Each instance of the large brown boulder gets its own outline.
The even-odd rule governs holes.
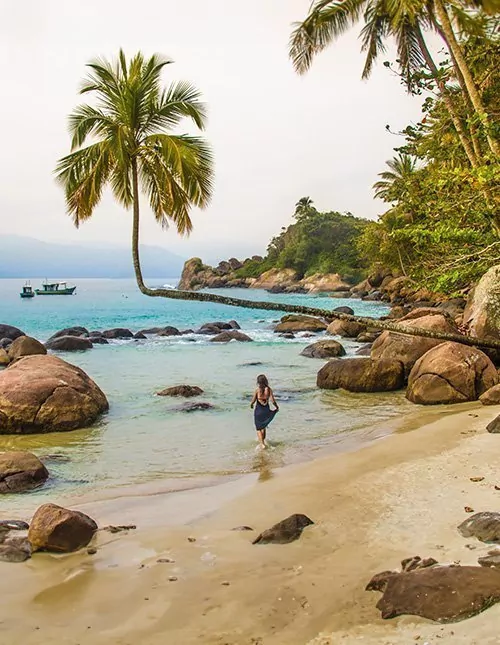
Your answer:
[[[366,330],[366,326],[360,323],[354,321],[339,319],[335,319],[327,326],[326,333],[330,335],[338,335],[342,337],[355,338]]]
[[[84,327],[80,326],[72,326],[74,327],[65,328],[57,332],[50,337],[47,342],[59,337],[66,336],[88,336],[89,334],[88,330]]]
[[[273,268],[261,274],[261,275],[251,286],[252,288],[271,289],[275,287],[281,287],[284,289],[297,283],[297,273],[292,269],[283,269]]]
[[[69,335],[65,336],[60,336],[46,342],[45,347],[50,350],[57,351],[85,351],[93,348],[93,343],[91,338],[84,337],[82,336]],[[100,336],[99,339],[104,340]]]
[[[444,341],[438,339],[406,335],[386,330],[376,339],[372,346],[371,355],[372,359],[395,359],[401,361],[405,368],[405,374],[408,375],[416,361],[427,352]],[[403,325],[414,328],[420,328],[431,331],[458,334],[458,329],[454,322],[442,313],[430,314],[417,317],[417,310],[397,321]]]
[[[298,332],[300,331],[315,332],[325,331],[327,327],[326,323],[318,318],[311,316],[300,315],[290,314],[292,315],[287,315],[281,318],[281,322],[275,327],[274,331],[275,333]]]
[[[333,359],[323,366],[317,376],[317,386],[323,389],[336,389],[340,388],[355,392],[376,392],[397,390],[404,386],[404,372],[402,363],[396,360],[386,359],[373,360],[369,358],[351,358],[349,359]]]
[[[91,378],[81,369],[68,363],[57,357],[48,355],[35,355],[21,358],[0,373],[0,434],[38,433],[71,430],[89,425],[108,409],[108,403],[104,394]]]
[[[500,383],[490,388],[479,397],[480,402],[484,405],[500,405]]]
[[[222,332],[211,338],[209,342],[225,343],[233,340],[241,342],[253,342],[253,339],[247,335],[237,330],[227,330]]]
[[[128,339],[133,338],[134,334],[130,330],[126,328],[115,328],[111,329],[102,331],[102,337],[109,339]]]
[[[346,353],[344,347],[338,342],[334,340],[322,340],[305,347],[301,353],[301,355],[306,357],[323,359],[344,356]]]
[[[18,337],[27,335],[25,333],[16,327],[10,325],[4,324],[0,324],[0,339],[7,339],[14,340]]]
[[[346,291],[350,289],[350,285],[344,281],[338,273],[325,274],[317,273],[301,280],[299,284],[307,291],[311,293],[331,292]]]
[[[93,519],[81,512],[68,509],[49,503],[38,508],[31,522],[28,534],[28,539],[32,546],[33,551],[42,550],[63,553],[72,552],[88,545],[98,527]]]
[[[480,350],[457,343],[451,342],[445,342],[431,349],[416,362],[409,375],[406,397],[412,402],[427,405],[437,404],[456,403],[476,400],[491,387],[498,383],[498,374],[491,360]]]
[[[20,336],[12,342],[8,349],[8,355],[10,360],[13,361],[24,356],[35,355],[43,355],[47,353],[47,351],[43,344],[31,337],[25,336]]]
[[[496,569],[470,566],[436,566],[396,574],[388,577],[384,593],[377,605],[383,619],[388,619],[407,614],[419,616],[439,622],[457,621],[468,618],[484,610],[500,600],[500,571]]]
[[[47,480],[49,473],[43,464],[36,456],[29,452],[19,451],[0,452],[0,493],[12,493],[21,492],[35,488],[41,485]]]
[[[490,268],[483,276],[474,289],[470,292],[464,313],[463,321],[468,327],[470,334],[482,338],[489,338],[498,339],[500,335],[500,264]]]
[[[172,396],[176,397],[179,396],[188,398],[201,395],[204,391],[201,387],[188,385],[182,384],[184,385],[172,386],[157,393],[158,396]]]

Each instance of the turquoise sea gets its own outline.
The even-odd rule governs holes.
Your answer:
[[[325,451],[349,448],[384,433],[374,425],[397,416],[405,406],[405,399],[393,393],[373,395],[320,391],[315,386],[316,374],[324,362],[299,356],[302,348],[315,339],[299,337],[285,341],[271,331],[278,313],[142,296],[133,280],[79,279],[75,296],[39,297],[23,301],[19,296],[21,280],[0,280],[0,322],[14,325],[42,341],[61,328],[79,324],[93,331],[125,326],[133,331],[154,326],[172,325],[182,329],[195,329],[207,321],[235,319],[255,342],[220,345],[208,342],[209,337],[194,335],[143,340],[111,341],[111,345],[98,345],[84,353],[60,353],[62,358],[83,368],[107,394],[111,411],[94,427],[65,433],[21,437],[0,435],[0,449],[28,449],[45,458],[52,477],[46,487],[28,494],[41,502],[59,495],[80,496],[169,479],[173,488],[186,485],[186,478],[213,478],[219,475],[237,475],[262,469],[262,461],[257,452],[253,419],[249,404],[257,374],[266,373],[282,408],[268,431],[272,449],[266,455],[266,477],[277,467],[313,457]],[[359,315],[380,316],[388,311],[381,303],[305,295],[271,295],[264,291],[232,289],[231,296],[332,308],[347,304]],[[179,400],[154,395],[158,390],[181,383],[201,386],[206,392],[196,400],[211,402],[216,409],[187,413],[174,410]],[[177,279],[149,280],[150,286],[174,285]],[[349,355],[361,345],[342,340]],[[4,496],[7,506],[18,504],[19,497]]]

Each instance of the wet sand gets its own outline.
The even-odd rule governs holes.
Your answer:
[[[498,510],[500,438],[485,431],[486,424],[499,413],[498,407],[463,406],[457,414],[444,416],[420,428],[391,435],[355,452],[339,454],[272,472],[266,452],[259,454],[260,474],[226,482],[220,486],[176,493],[87,502],[78,507],[98,519],[100,525],[130,523],[133,517],[138,529],[115,534],[100,530],[95,539],[97,554],[80,553],[64,556],[37,554],[25,564],[0,564],[0,644],[143,645],[177,644],[240,645],[331,645],[363,642],[370,645],[447,642],[468,645],[497,645],[500,604],[465,622],[443,626],[410,616],[383,622],[375,606],[380,593],[363,591],[373,573],[399,567],[400,559],[415,555],[435,558],[442,563],[458,561],[470,565],[492,547],[460,537],[455,527],[467,516],[463,508],[470,505],[475,511]],[[251,545],[257,533],[293,513],[304,513],[316,522],[290,545]],[[230,530],[240,525],[250,525],[255,532]],[[478,475],[485,478],[479,483],[469,481]],[[422,419],[429,420],[428,412],[422,408]]]

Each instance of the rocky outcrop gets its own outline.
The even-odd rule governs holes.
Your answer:
[[[13,361],[24,356],[46,354],[47,351],[43,344],[31,337],[25,336],[20,336],[14,340],[8,349],[8,355],[10,360]]]
[[[372,359],[395,359],[401,361],[405,368],[405,373],[407,376],[418,359],[431,349],[441,344],[443,340],[437,339],[399,334],[395,332],[384,331],[375,341],[372,346],[371,355]],[[458,329],[453,321],[445,315],[441,313],[419,316],[417,310],[402,318],[398,322],[408,327],[421,328],[432,331],[458,334]]]
[[[49,474],[46,468],[43,464],[36,456],[29,452],[19,451],[11,451],[7,452],[0,452],[0,493],[13,493],[22,492],[36,488],[43,484],[47,479]]]
[[[197,396],[203,394],[203,389],[197,386],[183,385],[178,385],[167,388],[157,393],[158,396],[172,396],[176,397],[178,396],[187,398]]]
[[[81,369],[68,363],[57,357],[48,355],[22,357],[0,373],[0,434],[35,433],[71,430],[89,425],[108,409],[108,403],[104,394],[91,378]]]
[[[65,336],[60,336],[46,342],[45,347],[50,350],[55,351],[85,351],[93,348],[93,338],[73,335],[67,335]],[[106,339],[98,337],[97,343],[101,342]]]
[[[209,342],[226,343],[231,341],[246,342],[253,342],[253,339],[247,335],[237,330],[227,330],[222,332],[211,338],[210,338]]]
[[[323,389],[343,389],[354,392],[373,392],[392,391],[402,388],[404,383],[404,369],[400,361],[390,359],[353,358],[349,359],[334,359],[330,361],[317,373],[317,386]]]
[[[412,402],[425,405],[455,403],[477,400],[486,391],[498,383],[498,374],[490,359],[478,349],[451,342],[446,342],[440,344],[427,352],[416,362],[409,375],[406,397]]]
[[[474,289],[472,289],[469,295],[463,318],[463,322],[467,327],[470,334],[481,338],[491,338],[498,339],[500,335],[500,264],[490,268],[482,277]]]
[[[321,359],[326,359],[344,356],[346,352],[343,346],[338,342],[334,340],[322,340],[305,347],[301,353],[302,356]]]
[[[355,338],[366,330],[366,326],[360,323],[354,321],[338,319],[334,319],[328,326],[325,332],[330,335],[336,335],[347,338]]]
[[[327,324],[318,318],[311,316],[300,315],[290,314],[292,315],[287,315],[281,318],[281,322],[275,327],[274,332],[279,333],[298,332],[302,331],[309,332],[318,332],[326,330]]]
[[[27,336],[24,332],[17,328],[13,326],[4,324],[0,324],[0,339],[8,339],[12,341],[21,336]]]
[[[48,551],[62,553],[73,552],[88,545],[98,527],[93,519],[81,512],[67,509],[53,504],[43,504],[36,512],[31,522],[28,534],[28,539],[32,546],[33,551]]]
[[[287,544],[296,540],[301,536],[302,532],[306,527],[314,524],[314,522],[304,514],[294,514],[272,526],[271,528],[263,531],[251,544],[267,544],[271,543],[278,544]]]
[[[249,258],[242,263],[235,258],[231,258],[226,262],[222,262],[215,268],[203,264],[200,258],[190,258],[185,264],[177,288],[181,290],[196,290],[204,288],[241,287],[248,287],[254,279],[248,278],[238,278],[234,273],[241,268],[249,261]]]
[[[252,283],[252,288],[257,288],[269,290],[274,289],[277,287],[281,290],[284,291],[298,282],[298,277],[296,272],[292,269],[280,269],[274,268],[265,272]]]

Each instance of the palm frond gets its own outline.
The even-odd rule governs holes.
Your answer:
[[[383,0],[374,4],[370,4],[367,8],[364,15],[365,24],[361,32],[362,44],[362,50],[367,52],[365,64],[362,74],[363,79],[368,78],[371,73],[374,64],[379,54],[384,52],[386,49],[384,41],[388,34],[389,21],[385,9],[385,2]]]
[[[84,144],[87,137],[93,135],[97,136],[99,135],[106,136],[109,130],[113,125],[112,120],[100,110],[85,104],[76,107],[74,111],[69,117],[69,131],[72,136],[71,147],[72,151]]]

